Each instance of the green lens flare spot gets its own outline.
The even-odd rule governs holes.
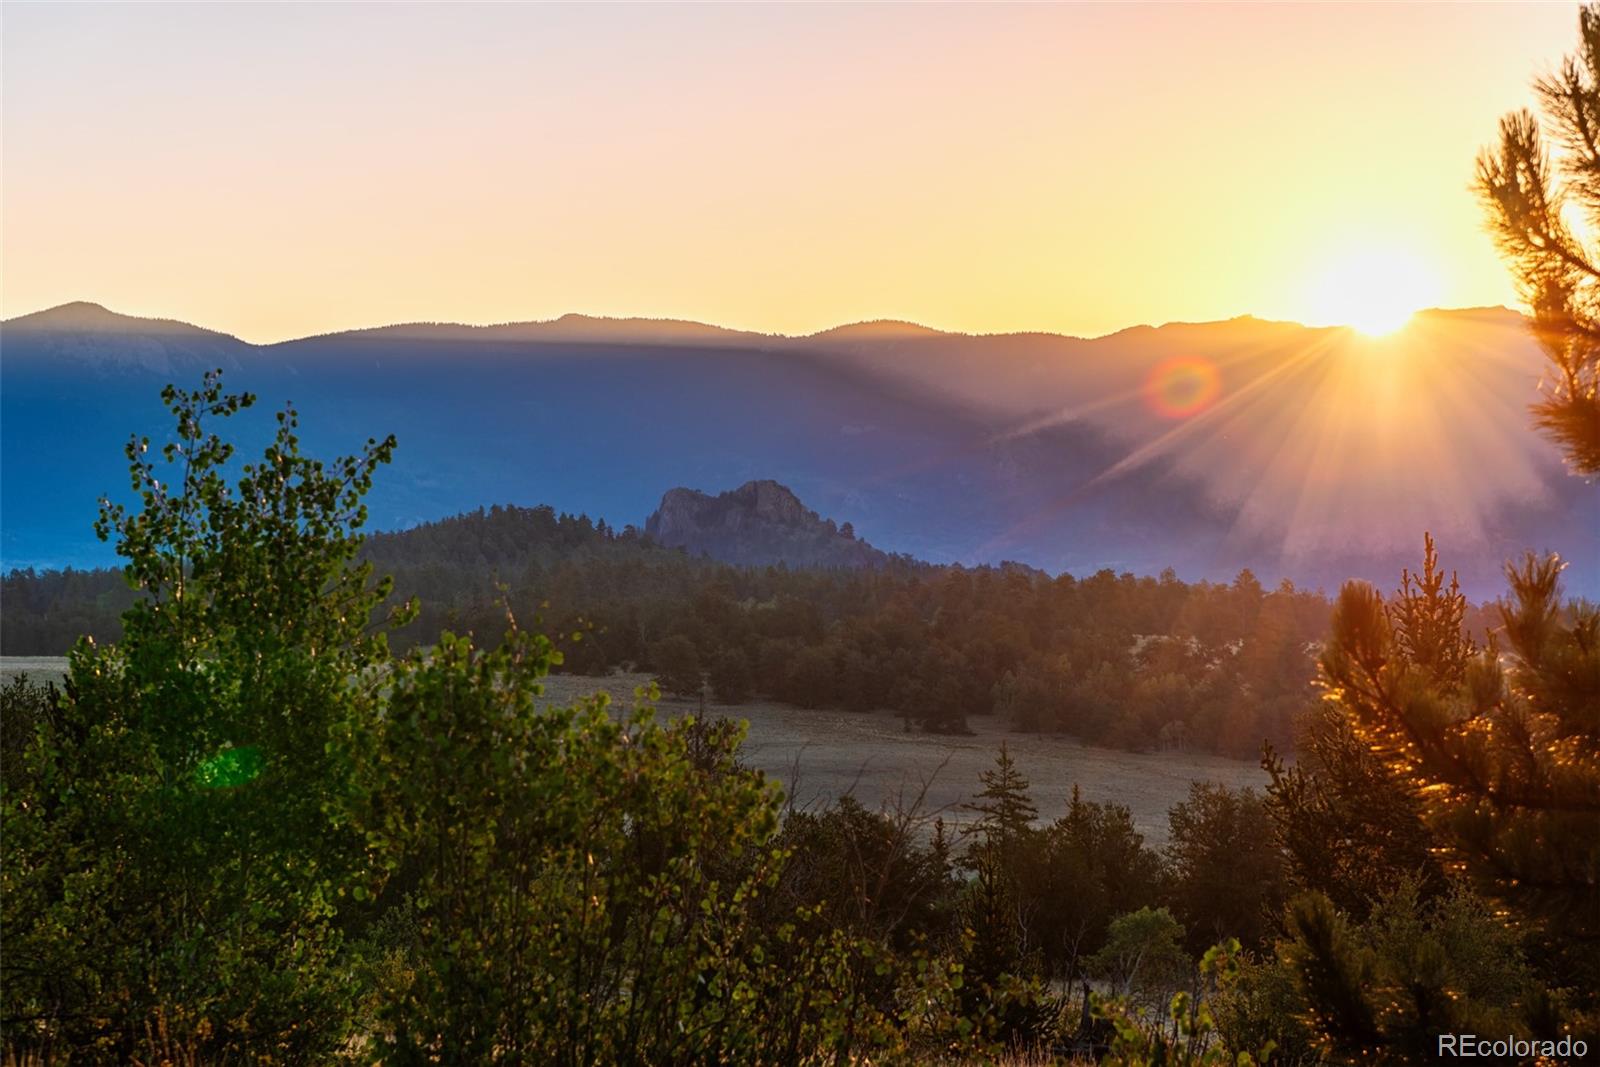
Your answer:
[[[227,747],[197,767],[195,773],[197,783],[204,788],[233,788],[247,783],[259,775],[264,765],[264,758],[255,746]]]

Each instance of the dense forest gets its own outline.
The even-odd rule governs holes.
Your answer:
[[[1183,747],[1254,759],[1264,741],[1290,750],[1297,718],[1315,698],[1310,682],[1331,609],[1326,596],[1284,583],[1269,591],[1247,570],[1228,585],[1102,571],[1085,577],[1051,576],[1021,565],[970,568],[928,565],[898,557],[880,568],[816,570],[733,567],[655,546],[639,530],[538,508],[496,507],[367,539],[361,556],[395,580],[391,602],[418,597],[419,616],[390,636],[395,648],[434,644],[445,630],[496,641],[509,610],[556,637],[564,671],[598,675],[629,667],[656,673],[667,691],[735,704],[756,696],[812,708],[895,711],[921,730],[961,733],[969,716],[999,716],[1015,730],[1065,732],[1092,743],[1130,748]],[[133,595],[119,571],[11,571],[0,586],[7,605],[0,642],[7,655],[65,654],[79,633],[114,640]],[[1485,633],[1493,609],[1475,608],[1468,628]]]
[[[362,557],[395,579],[395,599],[419,598],[419,617],[390,637],[397,647],[435,643],[444,630],[496,640],[509,610],[560,637],[563,670],[594,674],[631,667],[654,672],[668,691],[694,695],[705,684],[714,700],[734,705],[755,695],[808,707],[893,710],[926,731],[961,732],[968,716],[998,715],[1019,731],[1063,731],[1095,743],[1128,747],[1187,746],[1253,759],[1264,739],[1291,746],[1294,717],[1309,703],[1315,649],[1326,630],[1329,602],[1286,583],[1269,592],[1247,571],[1228,586],[1102,572],[1083,578],[1049,576],[1025,567],[942,568],[899,559],[877,569],[799,570],[731,567],[656,547],[636,531],[540,508],[494,508],[367,540]],[[64,653],[79,632],[110,640],[132,595],[119,572],[13,572],[3,579],[7,607],[0,647],[13,654]]]
[[[961,732],[969,715],[999,715],[1018,731],[1065,731],[1094,742],[1136,747],[1184,743],[1253,758],[1264,738],[1287,742],[1295,713],[1307,704],[1315,644],[1326,630],[1328,602],[1285,584],[1269,594],[1247,571],[1231,586],[1181,583],[1170,572],[1158,580],[1104,571],[1086,578],[1054,577],[1020,566],[967,569],[897,561],[876,570],[737,569],[652,548],[632,533],[541,510],[497,508],[368,542],[367,555],[382,572],[395,574],[397,592],[420,596],[423,614],[400,636],[427,642],[442,628],[491,636],[503,626],[506,599],[519,618],[540,618],[544,629],[563,636],[564,669],[594,674],[630,664],[655,672],[669,691],[693,695],[706,683],[714,700],[734,704],[755,695],[809,707],[891,709],[925,730]]]

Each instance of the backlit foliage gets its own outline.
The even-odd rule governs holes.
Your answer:
[[[1522,110],[1501,119],[1499,144],[1479,155],[1477,182],[1493,235],[1532,314],[1535,332],[1551,363],[1547,394],[1533,409],[1538,424],[1561,446],[1574,470],[1591,477],[1600,475],[1600,248],[1589,235],[1600,229],[1600,8],[1590,5],[1579,12],[1579,52],[1566,58],[1555,73],[1534,83],[1544,116],[1544,133],[1532,111]],[[1558,151],[1554,160],[1549,154],[1547,138]]]

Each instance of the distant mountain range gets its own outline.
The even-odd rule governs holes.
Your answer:
[[[134,318],[79,302],[0,323],[0,550],[5,566],[112,563],[90,529],[98,496],[127,489],[122,443],[135,431],[162,441],[170,432],[156,395],[166,382],[196,383],[206,367],[223,367],[227,386],[261,396],[235,429],[246,455],[268,434],[272,410],[291,399],[302,415],[306,448],[325,454],[350,452],[368,437],[396,432],[401,449],[371,497],[373,526],[392,530],[493,502],[546,503],[623,522],[648,514],[664,484],[709,489],[776,481],[854,530],[856,545],[941,562],[1021,561],[1053,571],[1176,569],[1185,578],[1226,578],[1247,565],[1269,582],[1281,577],[1331,588],[1348,575],[1394,584],[1402,565],[1415,565],[1426,528],[1477,597],[1501,591],[1500,562],[1528,548],[1563,552],[1573,590],[1600,594],[1600,493],[1562,470],[1558,454],[1531,430],[1527,412],[1544,364],[1519,315],[1501,308],[1427,312],[1391,340],[1251,318],[1131,329],[1091,340],[1036,333],[968,337],[895,321],[855,324],[805,337],[768,336],[679,321],[580,317],[482,327],[424,323],[359,330],[260,346],[182,322]],[[656,522],[717,513],[715,497],[668,494]],[[682,544],[711,551],[700,519]]]

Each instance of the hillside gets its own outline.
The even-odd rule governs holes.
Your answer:
[[[1314,650],[1327,629],[1328,600],[1287,584],[1269,591],[1249,572],[1224,585],[1101,571],[1080,580],[1017,566],[969,568],[890,557],[834,531],[780,484],[765,481],[714,498],[679,490],[666,495],[735,521],[713,524],[718,550],[733,557],[802,549],[830,562],[819,567],[731,565],[656,543],[647,532],[545,507],[491,507],[369,539],[362,552],[377,574],[394,577],[394,602],[417,598],[421,614],[389,639],[396,649],[437,643],[446,630],[497,645],[513,618],[557,642],[564,672],[601,677],[619,669],[652,671],[670,693],[694,695],[704,682],[719,702],[740,703],[752,695],[806,708],[893,712],[907,729],[961,737],[981,719],[1031,733],[1064,733],[1090,743],[1137,749],[1174,745],[1248,758],[1266,737],[1282,749],[1293,745],[1295,719],[1308,702]],[[113,642],[132,594],[118,570],[15,572],[0,577],[0,653],[16,656],[63,654],[80,633]]]
[[[898,323],[868,323],[790,339],[674,321],[582,318],[482,327],[441,324],[360,330],[260,347],[202,329],[71,305],[0,325],[0,444],[7,459],[1,551],[6,565],[100,565],[111,558],[90,532],[96,498],[125,484],[121,449],[129,432],[162,432],[157,391],[169,381],[196,381],[204,366],[226,367],[228,386],[258,392],[262,406],[239,421],[247,434],[264,435],[273,409],[292,399],[301,411],[307,446],[323,453],[347,452],[368,436],[398,433],[397,463],[371,500],[375,527],[396,530],[497,500],[554,502],[564,509],[644,523],[664,486],[728,486],[774,478],[823,514],[851,518],[858,540],[934,562],[1023,562],[1054,572],[1090,573],[1103,567],[1153,575],[1169,565],[1188,578],[1227,579],[1241,568],[1331,589],[1349,575],[1386,582],[1415,556],[1422,529],[1432,530],[1473,596],[1498,593],[1501,562],[1529,547],[1563,552],[1574,592],[1600,592],[1594,549],[1600,502],[1527,425],[1542,359],[1516,316],[1501,309],[1426,313],[1394,340],[1250,319],[1135,328],[1092,340],[1041,334],[958,336]]]

